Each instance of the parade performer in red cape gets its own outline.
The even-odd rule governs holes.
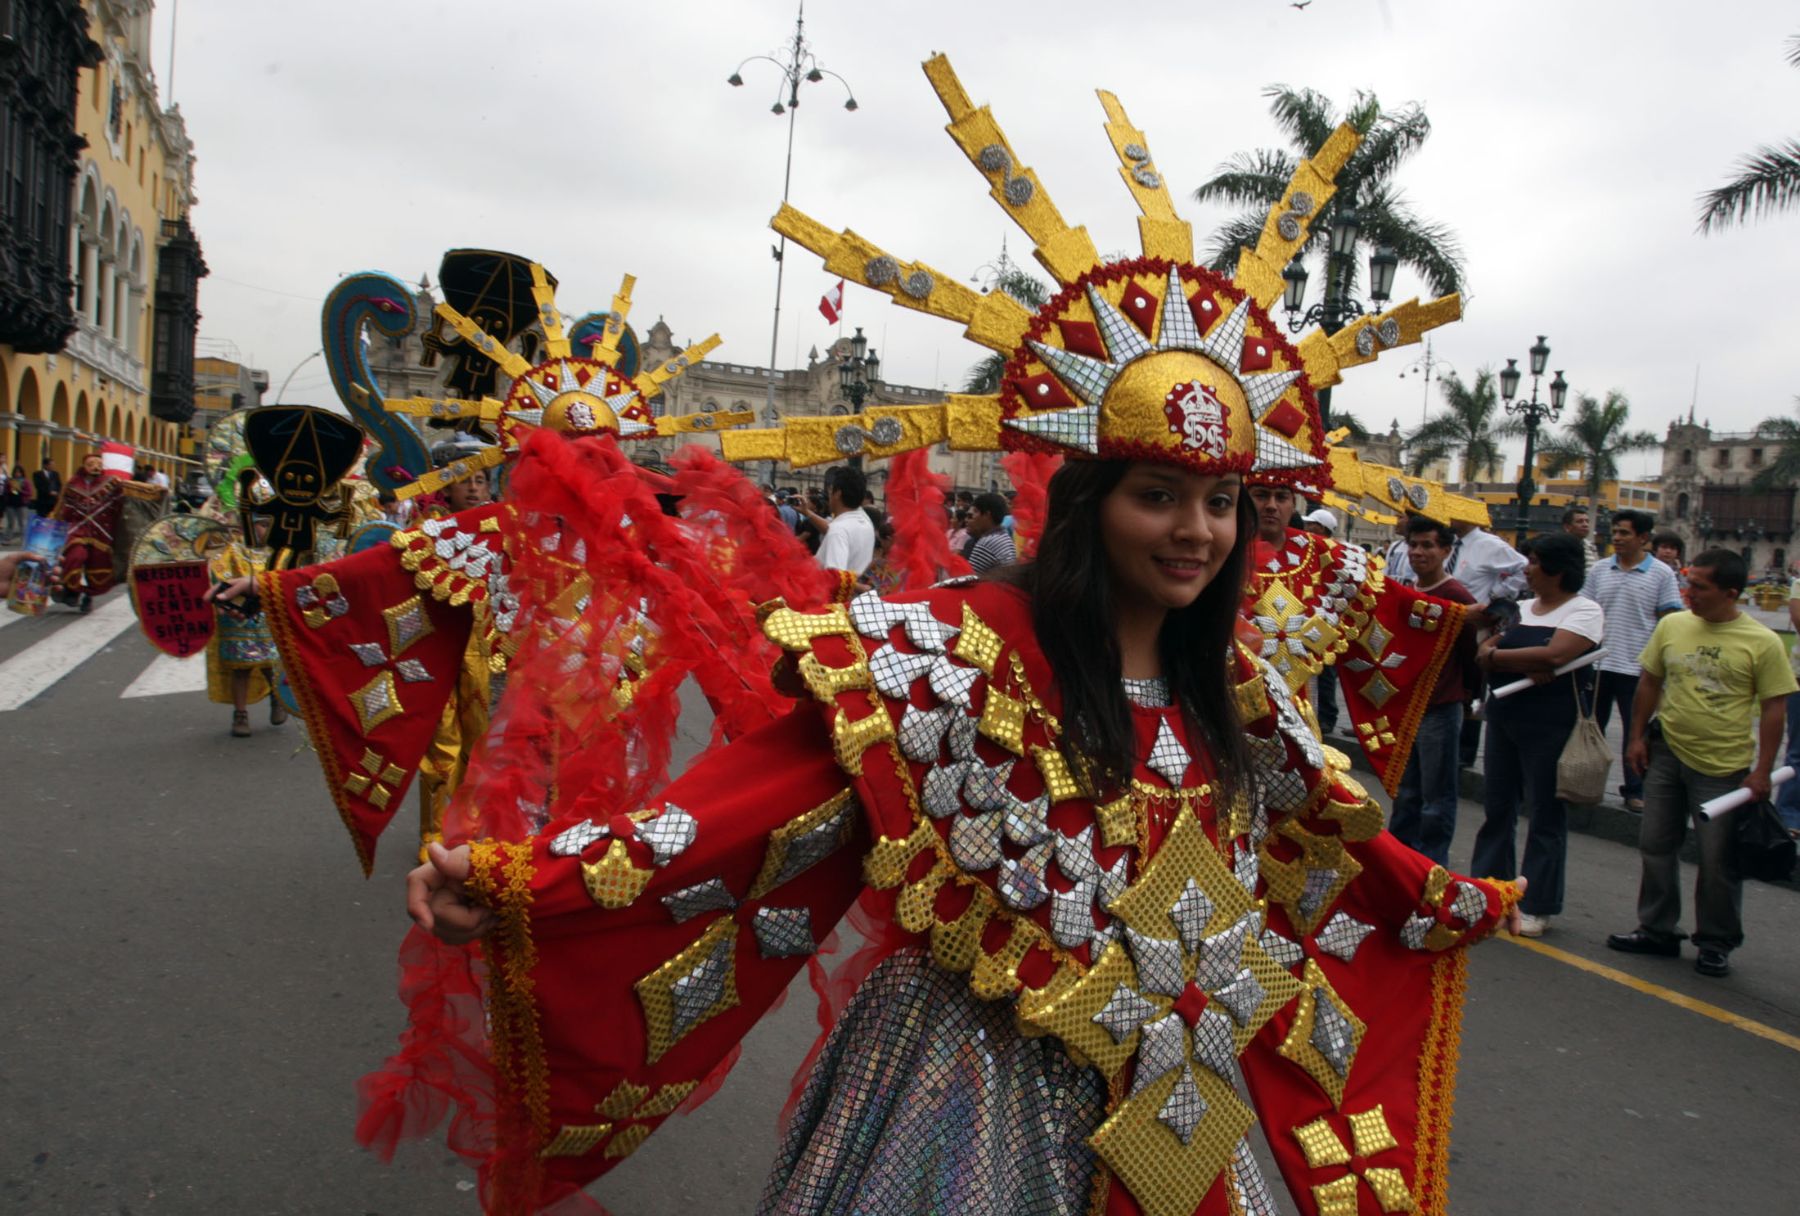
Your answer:
[[[90,452],[83,460],[81,468],[67,480],[51,517],[71,524],[62,557],[64,587],[59,597],[64,603],[78,605],[82,613],[90,610],[93,596],[104,594],[113,586],[115,574],[114,546],[121,541],[122,505],[126,494],[136,492],[148,497],[162,495],[158,488],[129,479],[130,459],[128,448],[118,469],[109,469],[101,451]]]
[[[622,803],[611,789],[562,790],[562,811],[538,837],[441,848],[409,878],[408,910],[445,940],[482,939],[492,985],[484,1023],[461,1022],[461,1043],[489,1049],[493,1075],[458,1097],[492,1137],[477,1155],[487,1210],[520,1213],[570,1199],[696,1095],[854,902],[873,937],[826,992],[854,987],[796,1100],[761,1212],[1050,1212],[1183,1216],[1276,1211],[1245,1136],[1257,1119],[1302,1213],[1445,1212],[1446,1166],[1466,946],[1513,913],[1515,884],[1454,876],[1383,833],[1381,812],[1297,709],[1284,679],[1233,640],[1252,532],[1245,477],[1325,477],[1325,447],[1313,386],[1358,357],[1357,334],[1290,347],[1265,311],[1305,227],[1275,221],[1232,279],[1193,265],[1144,141],[1103,93],[1128,183],[1145,205],[1145,259],[1103,264],[1081,230],[1069,228],[941,57],[926,64],[960,142],[1066,287],[1035,317],[784,209],[776,224],[845,275],[959,320],[1012,356],[1002,393],[933,407],[889,407],[854,420],[875,457],[938,442],[1059,452],[1037,560],[1002,577],[809,611],[768,605],[762,630],[788,653],[784,678],[814,702],[706,757],[655,795]],[[545,437],[519,471],[573,527],[603,482]],[[515,660],[508,706],[559,714],[569,649],[531,639]],[[1275,214],[1311,219],[1357,136],[1346,126],[1301,171]],[[461,795],[494,803],[532,794],[509,775],[510,741],[491,735]],[[797,420],[751,444],[781,456],[846,439]],[[1417,337],[1423,309],[1404,305],[1395,341]]]

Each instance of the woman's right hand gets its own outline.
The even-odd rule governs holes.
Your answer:
[[[471,870],[470,847],[466,844],[450,850],[433,841],[427,848],[429,861],[410,871],[407,880],[407,912],[417,925],[451,945],[461,945],[484,936],[494,925],[493,909],[473,902],[467,896],[466,882]]]
[[[252,589],[254,581],[253,576],[245,575],[227,580],[209,587],[202,597],[205,602],[214,602],[220,600],[232,601],[239,600]]]

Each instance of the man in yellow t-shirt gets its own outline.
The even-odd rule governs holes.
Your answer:
[[[1735,811],[1709,820],[1697,813],[1701,803],[1742,786],[1760,800],[1770,794],[1770,775],[1781,746],[1787,698],[1800,688],[1775,633],[1737,609],[1748,576],[1743,558],[1727,550],[1713,548],[1696,557],[1689,570],[1690,610],[1662,617],[1641,655],[1643,675],[1635,700],[1626,760],[1645,774],[1645,806],[1640,832],[1642,868],[1637,930],[1608,937],[1607,946],[1624,952],[1678,956],[1681,904],[1678,852],[1690,820],[1694,823],[1701,857],[1695,899],[1697,972],[1713,977],[1729,974],[1729,952],[1742,943],[1741,882],[1734,863]]]

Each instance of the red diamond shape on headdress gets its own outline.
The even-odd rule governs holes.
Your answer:
[[[1307,422],[1304,412],[1284,398],[1261,420],[1263,424],[1291,439],[1295,438]]]
[[[1255,372],[1269,369],[1273,364],[1273,344],[1266,338],[1254,336],[1245,336],[1240,361],[1240,372]]]
[[[1064,348],[1068,351],[1105,361],[1109,357],[1099,336],[1097,326],[1090,322],[1060,319],[1057,323],[1062,337]]]
[[[1160,298],[1133,279],[1129,281],[1119,305],[1120,309],[1137,324],[1147,337],[1151,334]]]
[[[1017,379],[1014,383],[1022,401],[1028,407],[1035,410],[1055,408],[1069,408],[1078,405],[1052,373],[1044,372],[1030,377]]]
[[[1204,336],[1223,315],[1223,311],[1208,289],[1202,288],[1190,301],[1190,310],[1200,333]]]

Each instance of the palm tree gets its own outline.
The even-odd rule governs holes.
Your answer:
[[[1001,290],[1018,302],[1030,312],[1035,313],[1044,305],[1050,294],[1047,284],[1007,261],[996,278],[994,289]],[[1008,356],[997,352],[986,357],[970,368],[965,378],[962,392],[978,395],[988,395],[999,391]]]
[[[1660,448],[1662,442],[1650,431],[1626,431],[1630,405],[1625,393],[1615,389],[1608,391],[1603,402],[1585,394],[1578,395],[1575,414],[1558,435],[1547,438],[1538,449],[1545,473],[1551,477],[1559,476],[1577,463],[1585,468],[1586,499],[1591,504],[1596,502],[1602,482],[1618,480],[1619,472],[1617,455]]]
[[[1800,140],[1789,139],[1779,146],[1763,146],[1740,160],[1740,175],[1723,185],[1702,195],[1698,230],[1706,233],[1773,212],[1792,209],[1800,205]],[[1791,66],[1800,67],[1800,36],[1789,36],[1786,59]]]
[[[1455,371],[1444,371],[1438,383],[1448,409],[1429,419],[1406,437],[1406,467],[1415,477],[1428,466],[1460,454],[1463,484],[1475,481],[1481,473],[1492,478],[1502,466],[1503,456],[1499,440],[1521,433],[1518,422],[1501,416],[1496,380],[1491,368],[1480,368],[1472,385],[1464,383]]]
[[[1760,492],[1792,486],[1800,481],[1800,421],[1793,417],[1778,416],[1763,420],[1754,430],[1758,435],[1777,440],[1781,445],[1773,462],[1760,471],[1751,481],[1752,490]],[[1796,398],[1796,404],[1800,404],[1800,398]]]
[[[1463,258],[1457,238],[1446,226],[1425,220],[1412,209],[1392,182],[1400,166],[1422,146],[1431,129],[1424,111],[1416,102],[1394,112],[1384,112],[1375,94],[1358,91],[1345,118],[1364,138],[1334,179],[1341,198],[1356,207],[1360,239],[1391,247],[1401,263],[1415,270],[1438,295],[1462,290]],[[1213,236],[1208,259],[1213,270],[1231,270],[1241,249],[1254,246],[1271,206],[1281,199],[1300,159],[1315,154],[1341,121],[1331,101],[1315,91],[1273,84],[1264,90],[1277,125],[1291,145],[1285,149],[1259,149],[1234,155],[1194,195],[1195,200],[1243,206],[1244,213],[1224,223]],[[1317,223],[1298,257],[1317,248],[1322,258],[1328,249],[1327,224]],[[1359,271],[1352,256],[1342,288],[1353,295]]]

